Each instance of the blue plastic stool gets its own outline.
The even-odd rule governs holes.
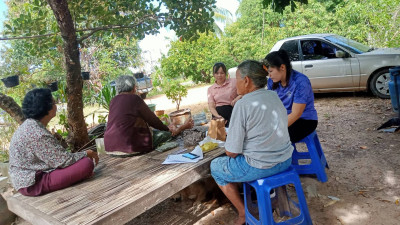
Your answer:
[[[287,224],[298,224],[311,225],[312,222],[307,205],[299,177],[294,168],[291,165],[288,170],[270,177],[264,178],[249,182],[243,182],[244,196],[245,212],[246,224],[253,225],[264,225]],[[270,195],[270,191],[275,188],[287,185],[288,184],[294,184],[299,204],[292,202],[296,207],[300,209],[300,214],[283,222],[275,223],[272,212],[272,205]],[[251,199],[251,191],[250,186],[255,189],[257,197],[257,204],[254,204]],[[254,217],[250,212],[254,212],[258,207],[259,220]],[[288,216],[292,216],[290,212]]]
[[[298,152],[296,148],[296,143],[293,143],[294,150],[292,156],[292,166],[294,167],[298,174],[316,174],[318,180],[322,182],[327,182],[328,178],[325,171],[325,167],[329,169],[329,167],[322,149],[317,135],[315,130],[312,133],[297,143],[305,143],[309,152]],[[311,164],[299,165],[299,159],[311,159]]]
[[[392,68],[389,69],[391,81],[389,83],[389,91],[392,105],[394,113],[395,112],[400,113],[399,111],[400,103],[400,66]]]

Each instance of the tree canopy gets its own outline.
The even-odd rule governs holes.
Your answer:
[[[173,77],[180,76],[191,77],[194,81],[208,83],[212,77],[211,71],[213,63],[224,62],[228,68],[235,66],[244,60],[249,59],[259,60],[265,57],[272,47],[278,40],[294,36],[315,33],[335,33],[374,47],[398,47],[400,43],[400,36],[398,31],[400,26],[400,6],[396,0],[384,0],[377,2],[360,2],[356,0],[343,1],[339,0],[310,0],[306,5],[304,1],[282,1],[297,5],[296,10],[292,12],[292,7],[288,5],[283,9],[282,13],[274,11],[273,7],[264,7],[265,2],[272,2],[261,0],[242,0],[239,4],[237,21],[227,26],[223,35],[219,38],[212,34],[201,34],[199,39],[195,42],[172,42],[170,51],[161,61],[162,75],[166,77]]]
[[[78,148],[88,141],[86,127],[83,116],[82,90],[83,84],[80,74],[82,70],[90,70],[100,78],[116,76],[124,72],[125,68],[141,64],[137,42],[147,34],[155,34],[162,27],[175,30],[181,41],[172,42],[170,51],[162,60],[158,75],[160,79],[180,76],[192,78],[196,82],[212,82],[211,67],[216,62],[224,62],[228,67],[232,67],[246,59],[260,59],[266,55],[277,40],[298,35],[314,33],[336,33],[369,45],[379,47],[398,47],[400,43],[399,29],[400,25],[400,7],[397,0],[365,1],[349,0],[241,0],[238,12],[238,20],[227,26],[224,33],[219,36],[212,32],[214,19],[215,0],[184,1],[170,0],[113,0],[95,0],[91,1],[71,0],[8,0],[9,12],[1,40],[8,40],[6,47],[2,52],[3,59],[0,77],[16,74],[21,74],[23,80],[33,82],[36,76],[38,80],[60,78],[65,80],[68,99],[68,123],[70,124],[74,148]],[[18,105],[0,88],[0,106],[20,121]],[[21,95],[25,92],[21,90],[15,93]],[[26,90],[32,87],[22,85]]]
[[[162,72],[165,77],[172,78],[176,78],[181,77],[190,78],[195,82],[210,82],[213,76],[211,69],[215,62],[223,61],[227,62],[226,54],[221,47],[220,41],[215,34],[210,33],[209,35],[202,33],[199,38],[199,39],[193,42],[185,42],[177,41],[171,42],[171,47],[167,56],[164,56],[161,60]],[[234,65],[232,58],[231,62],[230,66]]]
[[[287,6],[290,6],[291,11],[294,12],[297,7],[295,2],[307,4],[308,2],[308,0],[264,0],[262,1],[264,8],[270,7],[273,11],[280,13],[284,13],[283,12]]]
[[[81,49],[93,47],[93,43],[103,42],[109,38],[113,39],[120,38],[127,40],[140,40],[147,34],[155,34],[162,27],[167,27],[176,31],[177,35],[181,36],[183,40],[194,40],[199,37],[199,33],[206,32],[212,29],[214,0],[183,1],[169,0],[139,0],[135,1],[127,0],[97,0],[89,1],[73,0],[69,1],[65,0],[11,0],[7,2],[11,13],[5,22],[4,36],[0,40],[25,40],[21,48],[24,53],[36,54],[37,58],[41,57],[50,59],[61,58],[63,70],[66,75],[66,91],[68,98],[67,106],[69,126],[71,130],[73,150],[83,146],[88,140],[86,125],[83,117],[83,113],[81,67],[82,62]],[[126,57],[130,52],[119,51],[114,57]],[[38,66],[45,66],[42,60]],[[51,60],[47,64],[56,65]],[[6,108],[6,104],[2,104],[1,108]]]

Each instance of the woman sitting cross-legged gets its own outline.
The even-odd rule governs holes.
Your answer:
[[[22,194],[28,196],[36,196],[41,195],[68,187],[78,182],[88,178],[93,174],[94,165],[93,159],[97,165],[99,159],[97,153],[91,150],[87,150],[83,152],[70,153],[64,149],[57,139],[46,129],[47,124],[56,115],[57,107],[55,103],[50,90],[42,88],[32,90],[27,93],[23,101],[22,110],[26,119],[18,128],[12,137],[9,150],[10,154],[10,167],[9,172],[13,186],[17,190]]]
[[[155,148],[162,143],[170,139],[171,135],[174,136],[178,134],[182,131],[193,127],[193,120],[189,120],[183,125],[178,128],[172,124],[168,126],[164,125],[160,119],[154,114],[140,96],[136,95],[136,79],[132,76],[119,76],[116,81],[116,86],[118,95],[113,98],[110,104],[110,107],[106,131],[104,137],[105,150],[110,153],[121,155],[132,155],[132,153],[144,153],[152,151]],[[152,127],[158,130],[150,129]]]
[[[211,163],[211,174],[220,188],[232,203],[238,211],[239,217],[235,223],[240,225],[245,223],[245,211],[243,199],[239,194],[238,188],[236,183],[252,181],[279,173],[287,169],[291,164],[291,157],[293,149],[290,140],[287,127],[288,120],[285,108],[276,93],[265,89],[267,82],[267,73],[260,62],[249,60],[241,63],[238,67],[236,74],[236,85],[238,94],[243,96],[235,105],[233,109],[229,130],[225,145],[226,155],[215,159]]]

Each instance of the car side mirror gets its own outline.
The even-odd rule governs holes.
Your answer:
[[[336,57],[339,58],[343,58],[347,57],[347,56],[346,52],[339,50],[337,50],[335,54]]]

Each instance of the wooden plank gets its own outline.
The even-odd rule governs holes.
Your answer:
[[[154,191],[142,196],[142,197],[133,202],[129,203],[128,204],[101,218],[93,222],[97,224],[122,224],[128,222],[132,219],[156,205],[163,201],[167,198],[198,180],[205,175],[209,173],[209,166],[212,159],[209,159],[178,177],[173,180],[174,181],[169,182],[167,186],[160,187]],[[219,154],[215,155],[218,156],[224,152],[219,151]],[[201,161],[197,162],[200,163]]]
[[[147,183],[151,185],[150,186],[135,190],[131,187],[127,189],[123,189],[124,193],[121,193],[122,196],[117,198],[118,200],[117,202],[113,201],[110,202],[106,199],[110,197],[106,195],[104,201],[109,203],[103,206],[107,208],[102,210],[110,210],[110,207],[114,207],[116,205],[122,205],[125,201],[134,202],[131,200],[140,197],[146,199],[146,195],[152,195],[159,192],[158,190],[151,187],[154,183],[143,180],[143,183]],[[194,178],[191,182],[190,179],[186,185],[184,182],[176,181],[179,185],[179,189],[168,187],[172,190],[168,195],[163,197],[162,201],[163,200],[192,183],[196,180],[200,178],[203,173],[206,174],[209,170],[209,163],[206,164],[205,169],[201,168],[198,168],[200,172],[196,171],[194,175],[199,175],[198,178],[188,173],[188,176]],[[184,166],[191,170],[191,167],[197,167],[196,164],[176,164],[174,165],[164,165],[167,166],[180,167]],[[134,217],[132,210],[129,210],[128,222],[133,215]],[[92,208],[99,205],[97,202]],[[163,184],[156,188],[164,187]],[[156,201],[155,205],[162,200]],[[138,203],[136,199],[134,204]],[[78,213],[84,213],[83,211]],[[143,212],[146,210],[144,208]],[[89,210],[92,212],[94,210]],[[118,194],[114,194],[114,196],[116,195]]]
[[[7,199],[7,204],[10,211],[11,211],[25,220],[28,221],[34,225],[61,225],[64,224],[60,221],[53,218],[52,216],[42,212],[38,210],[34,207],[21,201],[13,196]],[[15,195],[20,195],[19,193]]]
[[[38,197],[28,197],[20,195],[13,196],[9,203],[16,209],[16,214],[20,216],[19,208],[29,206],[23,212],[25,220],[34,223],[39,216],[41,224],[95,224],[125,223],[166,199],[209,173],[209,165],[212,159],[220,155],[224,152],[222,148],[205,154],[203,159],[196,163],[163,165],[161,164],[168,154],[171,154],[174,150],[162,153],[154,151],[144,155],[127,158],[118,158],[107,156],[102,157],[100,163],[95,169],[95,177],[66,189]]]

